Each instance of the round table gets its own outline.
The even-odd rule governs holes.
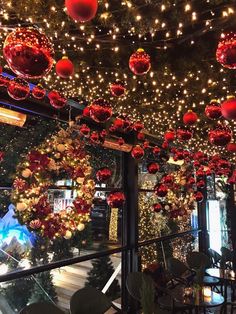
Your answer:
[[[202,290],[195,289],[193,288],[194,292],[192,296],[186,296],[185,293],[185,288],[181,286],[182,287],[177,287],[171,291],[171,294],[175,301],[185,305],[193,307],[195,309],[195,313],[199,313],[199,309],[203,309],[205,314],[206,309],[209,308],[217,307],[225,303],[225,299],[224,298],[221,294],[211,291],[211,297],[205,297]]]

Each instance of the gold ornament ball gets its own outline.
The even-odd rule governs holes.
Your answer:
[[[67,230],[65,236],[64,234],[64,238],[68,240],[69,239],[72,237],[72,232],[69,230]]]
[[[80,223],[77,227],[78,232],[79,231],[83,231],[85,229],[85,225],[82,223]]]
[[[58,144],[57,147],[57,151],[61,152],[60,153],[64,152],[66,148],[64,144]]]
[[[22,202],[23,203],[17,203],[16,207],[17,211],[24,211],[28,208],[27,207],[26,203]]]
[[[84,178],[77,178],[76,180],[78,184],[83,184],[84,180]]]
[[[60,153],[56,153],[55,156],[56,159],[60,159],[61,158],[61,154]]]
[[[31,170],[27,168],[28,169],[24,169],[22,172],[22,176],[25,178],[29,178],[32,174]]]

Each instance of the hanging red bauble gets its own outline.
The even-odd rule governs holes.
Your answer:
[[[195,180],[194,177],[190,177],[187,182],[187,185],[191,187],[191,186],[195,184]]]
[[[174,180],[174,177],[170,174],[163,176],[161,180],[162,183],[168,186],[173,184]]]
[[[124,120],[120,118],[116,118],[114,122],[113,123],[114,128],[118,130],[120,130],[124,128],[125,121]]]
[[[220,103],[216,100],[212,100],[209,105],[206,106],[205,111],[206,116],[210,119],[219,119],[222,115]]]
[[[165,197],[167,195],[168,191],[168,187],[166,185],[162,184],[158,184],[154,189],[155,189],[155,192],[158,197]]]
[[[84,108],[83,111],[83,116],[86,117],[90,117],[90,107],[88,106]]]
[[[191,110],[188,110],[188,112],[184,114],[183,119],[184,124],[188,125],[192,125],[196,123],[198,118],[197,114]]]
[[[105,100],[101,98],[94,100],[90,106],[89,105],[90,111],[90,116],[95,122],[100,123],[104,123],[110,119],[112,115],[112,109],[109,103]]]
[[[96,177],[99,182],[103,182],[106,181],[111,178],[112,174],[112,171],[109,169],[105,167],[97,171],[96,176]]]
[[[66,105],[67,99],[62,96],[58,91],[53,90],[48,93],[48,97],[50,101],[50,103],[54,108],[59,109],[63,108]]]
[[[202,202],[204,198],[203,194],[199,191],[197,191],[194,195],[196,201],[200,203],[201,202]]]
[[[0,86],[2,86],[7,87],[10,81],[10,78],[6,77],[7,76],[0,75]]]
[[[233,96],[228,96],[226,101],[225,101],[221,104],[221,108],[222,114],[226,119],[231,119],[235,120],[236,118],[236,98]]]
[[[175,139],[175,132],[172,130],[167,131],[164,135],[164,138],[166,142],[173,142]]]
[[[90,129],[86,124],[82,124],[79,130],[82,135],[87,136],[90,134]]]
[[[110,87],[111,94],[116,97],[120,97],[124,95],[126,91],[126,89],[124,83],[120,81],[116,81],[116,82],[111,84]]]
[[[150,146],[150,142],[146,140],[143,144],[143,148],[146,149],[148,149]]]
[[[132,127],[134,131],[139,132],[143,130],[144,129],[144,125],[141,121],[138,121],[134,122],[134,123]]]
[[[137,135],[137,139],[140,141],[146,140],[145,139],[145,134],[143,132],[139,132]]]
[[[162,211],[162,205],[158,203],[157,203],[153,205],[153,211],[156,213],[158,213]]]
[[[165,140],[162,144],[162,148],[165,149],[167,149],[169,147],[169,143],[166,141]]]
[[[51,43],[47,37],[37,29],[33,28],[25,28],[21,27],[23,28],[18,28],[9,34],[4,42],[3,51],[4,56],[9,66],[14,73],[24,78],[33,79],[39,78],[45,76],[51,69],[53,65],[54,50]]]
[[[199,180],[196,185],[198,186],[196,187],[201,189],[205,187],[205,181],[203,180]]]
[[[148,165],[147,167],[148,173],[152,174],[155,174],[159,171],[160,167],[157,163],[153,162],[149,164]]]
[[[110,207],[114,208],[118,208],[123,206],[125,202],[125,197],[124,193],[120,192],[116,192],[109,194],[109,196],[107,198],[107,202]]]
[[[143,158],[144,154],[144,150],[143,149],[140,145],[135,145],[137,146],[134,146],[131,152],[132,157],[136,159],[140,159]]]
[[[92,142],[97,143],[99,142],[99,136],[98,132],[93,131],[91,135],[90,134],[90,139]]]
[[[132,54],[129,60],[129,66],[131,71],[136,75],[142,75],[147,74],[151,67],[150,58],[150,57],[144,50],[140,48],[136,52]]]
[[[161,149],[159,147],[155,146],[153,149],[153,154],[156,156],[160,153]]]
[[[63,58],[58,61],[57,60],[56,67],[56,72],[59,77],[64,78],[68,78],[74,74],[74,66],[72,62],[68,57],[64,56]]]
[[[120,137],[117,142],[119,142],[117,143],[121,146],[125,144],[125,142],[123,138],[121,137]]]
[[[65,0],[65,5],[68,14],[73,20],[81,22],[87,22],[91,20],[95,17],[98,7],[98,1],[96,0]]]
[[[216,53],[216,58],[219,63],[224,67],[231,69],[236,69],[236,34],[233,32],[231,32],[227,34],[223,34],[222,37],[219,42]]]
[[[209,131],[208,134],[209,139],[210,143],[219,146],[225,146],[231,141],[232,135],[231,131],[228,127],[221,125],[220,124],[217,128]]]
[[[193,134],[191,133],[193,132],[187,129],[178,129],[177,132],[177,136],[179,140],[183,141],[187,141],[191,139]]]
[[[37,85],[33,87],[32,92],[33,97],[37,99],[42,99],[44,98],[46,94],[46,90],[40,85]]]
[[[236,143],[229,143],[227,146],[227,150],[230,152],[234,152],[235,154],[236,150]]]
[[[28,83],[24,80],[20,78],[16,78],[14,79],[13,79],[9,82],[7,90],[10,97],[11,97],[16,100],[22,100],[26,99],[29,95],[30,91],[30,87]]]

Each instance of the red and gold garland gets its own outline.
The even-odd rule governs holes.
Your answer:
[[[81,231],[85,228],[85,224],[90,221],[90,212],[92,205],[94,193],[95,183],[92,178],[92,169],[89,162],[89,156],[87,155],[82,142],[78,135],[71,128],[65,130],[61,130],[49,140],[44,143],[38,148],[29,152],[24,161],[17,167],[17,175],[13,184],[12,200],[16,207],[15,211],[18,218],[21,223],[26,225],[30,230],[50,239],[54,239],[58,237],[64,237],[68,239],[77,231]],[[72,206],[59,212],[54,212],[52,207],[49,202],[47,192],[49,188],[53,186],[54,181],[61,173],[64,177],[72,179],[75,183],[76,197],[73,202]]]

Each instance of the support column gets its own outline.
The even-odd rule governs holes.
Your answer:
[[[198,228],[202,230],[201,231],[199,234],[199,251],[206,253],[207,253],[209,246],[209,236],[207,228],[207,180],[205,177],[205,182],[206,184],[204,189],[202,190],[200,190],[203,194],[204,197],[202,202],[200,203],[198,203]]]

